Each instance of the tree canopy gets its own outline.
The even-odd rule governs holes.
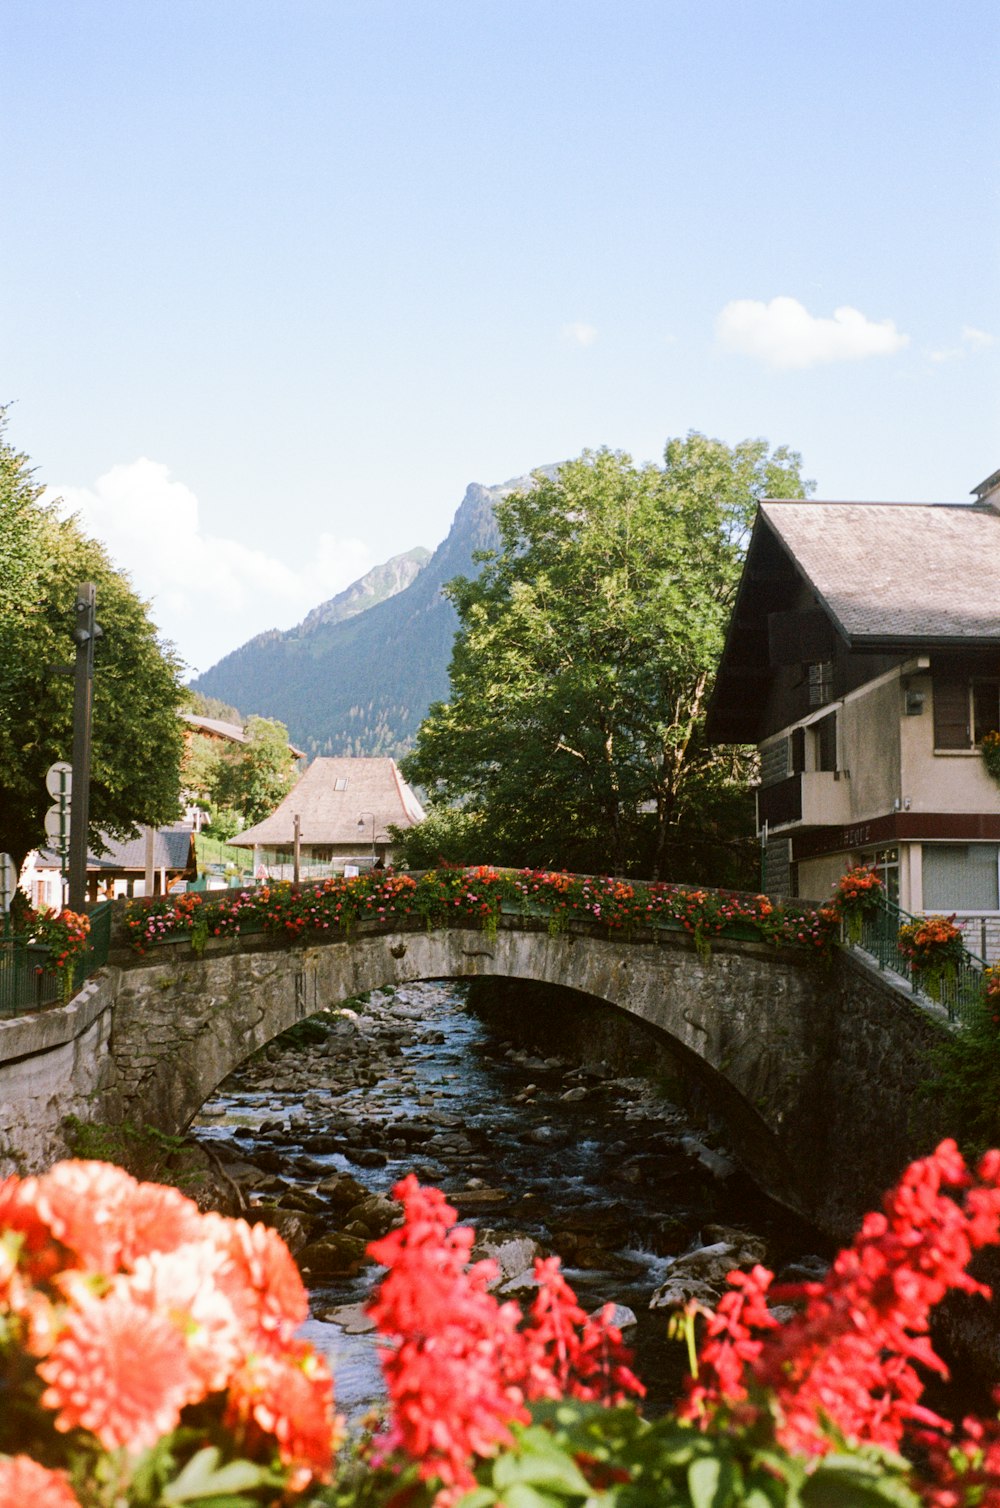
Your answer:
[[[711,748],[704,739],[703,719],[758,498],[808,495],[798,454],[754,439],[733,446],[693,433],[667,442],[663,466],[638,465],[621,452],[588,452],[496,505],[502,548],[486,556],[478,579],[456,578],[446,589],[461,619],[450,668],[451,699],[432,706],[404,768],[407,778],[424,787],[433,803],[459,808],[443,826],[453,859],[535,864],[721,883],[754,882],[745,835],[753,830],[748,788],[752,757],[747,750]]]
[[[97,616],[104,632],[95,649],[90,825],[91,845],[99,845],[102,831],[117,837],[133,836],[142,824],[159,825],[177,818],[182,729],[177,712],[183,698],[177,658],[158,638],[146,607],[97,542],[85,537],[73,519],[61,520],[53,508],[44,505],[28,459],[6,440],[5,413],[0,409],[0,846],[19,866],[30,849],[44,842],[44,814],[51,800],[43,782],[50,763],[71,757],[73,680],[59,669],[73,662],[74,604],[78,586],[86,580],[96,584]]]
[[[242,826],[251,826],[261,821],[271,813],[294,784],[295,774],[294,758],[289,748],[287,728],[282,722],[252,715],[244,725],[247,743],[229,747],[221,754],[207,776],[206,784],[213,811],[212,829],[220,836],[230,836]],[[234,826],[226,821],[227,814],[236,814],[240,820]],[[222,827],[229,827],[229,831],[223,834]]]

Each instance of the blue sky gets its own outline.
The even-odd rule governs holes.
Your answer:
[[[996,0],[695,0],[3,0],[4,235],[0,238],[0,401],[11,403],[8,432],[153,601],[155,619],[200,670],[257,631],[291,624],[381,558],[442,539],[469,480],[493,483],[604,444],[656,461],[667,437],[695,428],[732,442],[756,434],[799,449],[820,497],[958,500],[1000,463],[1000,107],[989,69],[1000,45]]]

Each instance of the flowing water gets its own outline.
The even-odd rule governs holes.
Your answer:
[[[667,1339],[667,1310],[649,1308],[649,1299],[680,1254],[720,1240],[730,1226],[764,1239],[767,1265],[778,1268],[817,1248],[818,1239],[770,1202],[645,1079],[614,1079],[562,1059],[538,1056],[497,1038],[467,1007],[461,983],[432,981],[371,995],[365,1003],[328,1017],[329,1034],[315,1028],[311,1044],[269,1049],[229,1077],[194,1127],[201,1138],[229,1157],[235,1150],[271,1174],[260,1186],[268,1200],[317,1210],[316,1183],[336,1171],[349,1171],[373,1192],[386,1192],[408,1171],[444,1189],[465,1222],[497,1232],[523,1234],[560,1255],[569,1280],[588,1311],[608,1301],[632,1308],[638,1321],[626,1331],[654,1413],[676,1397],[685,1368],[683,1347]],[[354,1278],[316,1284],[310,1292],[312,1315],[304,1333],[333,1361],[339,1408],[353,1417],[381,1395],[374,1341],[355,1309],[333,1323],[329,1314],[362,1303],[378,1273],[371,1266]]]

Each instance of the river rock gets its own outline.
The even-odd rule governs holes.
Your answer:
[[[375,1322],[366,1311],[366,1305],[358,1303],[340,1305],[319,1311],[316,1316],[321,1322],[336,1324],[348,1335],[358,1335],[370,1333],[376,1329]]]
[[[612,1314],[608,1317],[609,1323],[619,1330],[623,1331],[636,1325],[638,1321],[636,1314],[632,1309],[624,1305],[612,1303]],[[596,1320],[602,1317],[606,1305],[593,1310],[590,1317]]]
[[[252,1218],[256,1221],[276,1230],[285,1242],[293,1257],[297,1257],[307,1245],[315,1232],[316,1220],[303,1212],[274,1205],[261,1204],[253,1207]]]
[[[477,1240],[472,1250],[472,1260],[489,1259],[496,1263],[499,1270],[497,1276],[490,1284],[490,1288],[502,1287],[504,1292],[508,1283],[522,1279],[527,1279],[526,1287],[533,1285],[533,1266],[536,1259],[545,1256],[544,1248],[530,1236],[486,1229],[479,1232]]]
[[[388,1154],[378,1149],[369,1147],[356,1150],[352,1148],[345,1153],[353,1163],[361,1167],[374,1168],[384,1167],[388,1162]]]
[[[508,1191],[493,1187],[474,1189],[462,1189],[451,1192],[446,1195],[449,1202],[457,1206],[460,1210],[480,1208],[505,1202],[508,1198]]]
[[[727,1286],[726,1280],[731,1270],[748,1268],[762,1261],[766,1254],[766,1245],[760,1238],[736,1231],[729,1231],[730,1239],[718,1240],[674,1259],[671,1263],[666,1281],[654,1291],[649,1304],[650,1309],[680,1307],[692,1299],[714,1306]]]
[[[693,1136],[685,1136],[681,1140],[685,1150],[718,1179],[724,1180],[732,1176],[738,1170],[734,1160],[724,1154],[709,1148]]]
[[[352,1207],[347,1213],[348,1229],[359,1226],[368,1239],[376,1239],[382,1237],[395,1227],[402,1223],[403,1216],[401,1207],[393,1200],[381,1195],[373,1194]]]
[[[305,1246],[298,1255],[299,1266],[304,1273],[315,1278],[340,1278],[353,1277],[372,1260],[367,1255],[365,1240],[357,1237],[339,1233],[326,1236]]]
[[[323,1197],[327,1209],[332,1212],[345,1214],[368,1196],[370,1191],[360,1182],[350,1174],[344,1173],[325,1177],[316,1186],[316,1193]]]
[[[569,1129],[543,1124],[532,1128],[527,1133],[526,1139],[533,1144],[543,1147],[559,1148],[567,1145],[571,1138]]]

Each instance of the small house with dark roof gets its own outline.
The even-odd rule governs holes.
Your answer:
[[[713,742],[757,743],[762,777],[757,799],[766,891],[823,899],[844,870],[859,862],[878,864],[892,895],[910,913],[958,913],[974,952],[1000,956],[1000,785],[990,776],[982,755],[983,737],[1000,726],[1000,471],[975,488],[973,505],[765,500],[759,507],[708,714],[707,732]]]
[[[148,829],[143,829],[137,837],[123,841],[102,833],[103,853],[88,852],[86,869],[88,899],[92,901],[111,895],[134,895],[137,883],[141,894],[144,888],[148,853]],[[152,863],[154,894],[165,894],[182,882],[194,881],[197,875],[195,836],[191,828],[182,824],[153,830]],[[36,907],[59,909],[62,904],[62,865],[57,853],[44,848],[29,854],[19,882]]]
[[[390,826],[404,829],[424,820],[423,808],[391,758],[325,757],[315,759],[274,812],[260,823],[230,839],[231,846],[254,848],[254,872],[264,868],[273,877],[286,874],[293,862],[297,831],[303,875],[311,868],[371,868],[376,862],[389,863],[392,857]]]

